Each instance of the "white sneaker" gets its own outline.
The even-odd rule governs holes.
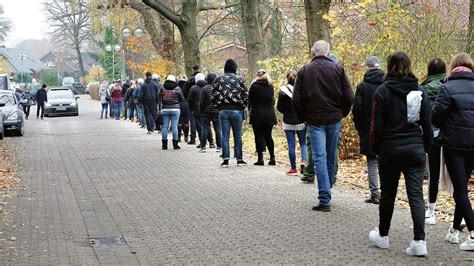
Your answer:
[[[425,213],[425,224],[428,225],[435,225],[436,223],[436,214],[434,212],[427,210]]]
[[[460,245],[460,249],[466,251],[474,251],[474,238],[473,240],[470,236],[466,239],[467,240]]]
[[[379,232],[379,230],[380,229],[376,228],[369,232],[369,238],[373,245],[377,246],[379,248],[384,249],[388,249],[389,247],[389,237],[387,236],[382,237]]]
[[[451,225],[448,231],[448,233],[445,239],[450,243],[457,244],[459,243],[459,232],[458,230],[454,230]],[[453,231],[455,232],[452,232]]]
[[[409,247],[406,250],[406,254],[412,256],[427,256],[427,248],[426,241],[422,240],[416,240],[418,241],[412,240]]]

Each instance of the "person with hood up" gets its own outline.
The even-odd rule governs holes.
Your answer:
[[[378,183],[379,178],[377,160],[376,154],[372,150],[370,144],[370,126],[372,118],[372,106],[373,98],[378,87],[383,83],[385,74],[380,68],[381,64],[379,58],[371,56],[363,64],[367,69],[363,80],[357,87],[352,111],[354,124],[358,132],[360,141],[360,153],[366,156],[368,179],[370,193],[370,197],[364,201],[367,203],[379,204],[380,198]]]
[[[210,72],[206,77],[207,85],[204,86],[201,92],[200,99],[200,103],[199,103],[202,122],[202,134],[201,132],[202,139],[200,152],[202,153],[206,152],[206,143],[208,139],[212,140],[211,121],[215,132],[217,148],[217,152],[221,152],[221,131],[219,119],[219,112],[214,106],[212,102],[212,97],[213,83],[216,78],[216,74]],[[215,148],[215,145],[210,141],[210,148]]]
[[[278,111],[283,114],[283,126],[288,146],[288,152],[290,161],[291,169],[285,173],[288,175],[293,176],[298,175],[298,171],[296,168],[296,136],[298,139],[301,151],[301,158],[302,162],[300,166],[300,171],[303,175],[305,166],[308,160],[308,150],[306,140],[306,129],[305,124],[300,122],[293,108],[292,101],[294,86],[296,80],[297,72],[292,70],[286,74],[287,84],[279,90],[277,107]]]
[[[199,145],[196,146],[200,149],[203,142],[202,138],[202,124],[200,110],[200,99],[202,88],[208,84],[205,79],[205,75],[202,73],[197,73],[194,78],[196,85],[192,86],[189,92],[187,100],[189,108],[192,112],[194,119],[197,133],[199,141]],[[213,145],[212,135],[208,135],[209,137],[209,142]]]
[[[151,134],[155,129],[155,120],[157,116],[157,111],[158,95],[159,89],[158,85],[152,79],[152,73],[148,71],[146,74],[146,79],[144,83],[141,87],[140,93],[139,100],[142,104],[144,109],[144,114],[146,122],[146,126],[148,131],[147,134]]]
[[[171,125],[171,129],[173,138],[172,142],[174,151],[180,149],[178,145],[178,125],[180,113],[180,102],[185,100],[181,90],[174,76],[169,75],[164,83],[163,87],[160,91],[158,97],[159,101],[160,111],[163,121],[162,136],[162,149],[167,151],[168,145],[168,131]]]
[[[406,251],[407,256],[427,256],[427,250],[424,229],[425,225],[424,216],[425,209],[423,197],[423,178],[426,161],[426,153],[430,150],[433,140],[433,134],[431,125],[429,100],[427,94],[418,84],[418,80],[413,73],[411,67],[411,62],[407,54],[403,52],[394,52],[387,58],[387,73],[385,81],[376,91],[373,102],[373,112],[370,132],[371,144],[379,160],[379,169],[381,188],[381,194],[379,210],[379,226],[369,233],[369,238],[374,245],[382,249],[387,249],[389,245],[389,232],[400,176],[403,172],[412,217],[414,237]]]
[[[428,155],[429,177],[428,207],[425,213],[425,224],[436,225],[435,204],[437,199],[441,162],[440,160],[441,156],[441,147],[438,128],[433,127],[434,143]],[[428,63],[428,76],[421,84],[421,85],[427,93],[430,102],[430,106],[433,106],[435,100],[440,88],[446,78],[446,64],[442,59],[434,58]]]
[[[469,197],[469,183],[474,166],[474,63],[469,55],[465,53],[461,53],[454,56],[451,61],[449,75],[446,82],[440,89],[433,108],[432,117],[434,126],[440,129],[440,140],[443,147],[443,154],[453,187],[453,197],[455,202],[454,219],[452,224],[445,239],[451,243],[460,243],[461,222],[464,218],[469,234],[468,238],[460,244],[460,249],[466,251],[474,251],[474,215],[471,203]]]
[[[27,87],[21,97],[21,101],[20,101],[24,111],[25,115],[25,119],[28,120],[29,115],[31,106],[33,105],[34,97],[31,93],[31,87]]]
[[[274,142],[272,136],[272,131],[274,126],[277,122],[274,106],[275,101],[274,96],[274,89],[271,78],[265,70],[262,69],[257,72],[256,80],[251,85],[249,92],[249,103],[248,105],[250,113],[250,123],[252,126],[255,138],[255,143],[258,156],[258,160],[253,164],[256,165],[263,166],[264,164],[263,153],[266,146],[270,155],[270,159],[267,165],[276,165],[274,149]]]
[[[222,152],[223,162],[220,166],[225,168],[229,167],[230,151],[229,141],[230,135],[230,129],[232,128],[234,139],[234,154],[237,160],[237,166],[245,166],[248,164],[243,160],[242,141],[242,125],[244,117],[244,111],[248,103],[248,93],[244,78],[237,75],[237,64],[233,59],[229,59],[225,62],[224,71],[224,75],[218,77],[214,82],[212,96],[214,106],[219,110],[219,121],[221,122],[222,134]]]
[[[47,87],[47,85],[46,84],[42,84],[42,88],[37,91],[35,96],[37,104],[37,119],[39,119],[40,117],[40,112],[41,110],[41,119],[43,119],[44,115],[44,104],[48,102],[46,89]]]

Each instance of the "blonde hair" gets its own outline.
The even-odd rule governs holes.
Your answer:
[[[459,53],[452,58],[450,65],[450,73],[456,68],[461,66],[469,68],[474,71],[474,66],[472,58],[466,53]]]
[[[258,70],[257,74],[257,78],[255,79],[260,80],[265,80],[269,83],[267,84],[272,84],[272,80],[268,73],[263,69],[259,69],[261,70]]]

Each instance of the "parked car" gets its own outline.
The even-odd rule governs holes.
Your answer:
[[[86,90],[86,87],[80,83],[79,82],[75,82],[72,84],[73,88],[77,90],[79,94],[85,94]]]
[[[0,74],[0,90],[10,90],[10,79],[8,75],[4,74]]]
[[[63,87],[68,86],[72,86],[74,82],[75,82],[74,77],[65,77],[62,79],[62,83],[61,86]]]
[[[66,88],[51,88],[47,93],[48,102],[45,105],[45,116],[47,117],[55,115],[70,115],[79,116],[79,111],[78,102],[79,96],[75,96],[71,90]]]
[[[4,90],[0,90],[0,109],[3,113],[2,117],[3,121],[3,129],[6,131],[14,131],[17,135],[22,136],[24,135],[24,114],[22,110],[21,106],[15,96],[15,92]]]

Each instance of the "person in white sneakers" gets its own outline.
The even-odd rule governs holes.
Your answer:
[[[464,52],[455,56],[451,61],[450,70],[447,81],[441,88],[436,99],[433,109],[432,118],[434,126],[440,128],[441,142],[443,146],[443,151],[446,164],[454,189],[453,196],[455,203],[454,221],[445,239],[451,243],[459,243],[460,239],[459,234],[462,229],[461,222],[464,217],[469,233],[469,237],[460,246],[460,250],[474,251],[474,215],[468,193],[469,181],[474,165],[474,64],[470,56]]]
[[[370,232],[369,238],[374,245],[380,248],[385,249],[389,247],[389,233],[400,176],[403,172],[413,223],[413,229],[414,237],[406,251],[406,255],[417,256],[427,256],[427,249],[425,238],[425,209],[423,197],[423,176],[426,163],[426,153],[431,147],[433,140],[433,134],[430,119],[430,108],[427,94],[418,84],[418,80],[412,72],[410,59],[405,52],[395,52],[388,57],[387,68],[387,75],[384,82],[377,90],[374,96],[372,121],[370,132],[371,145],[379,159],[379,168],[381,188],[381,194],[379,212],[379,227]]]

